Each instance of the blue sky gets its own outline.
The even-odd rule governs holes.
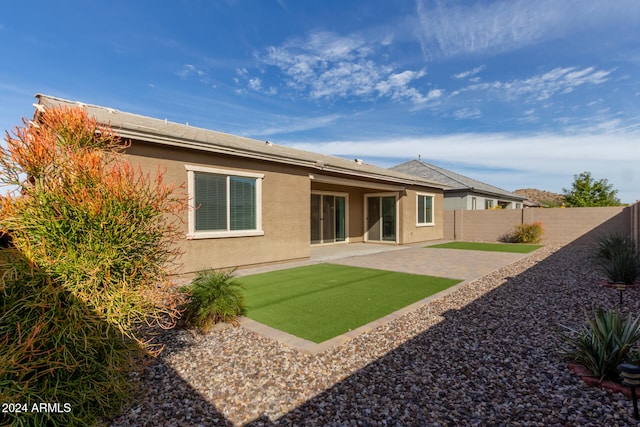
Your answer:
[[[350,0],[177,0],[164,2],[122,1],[98,2],[69,0],[61,2],[35,0],[28,2],[4,2],[0,7],[0,129],[9,130],[33,114],[34,93],[42,93],[286,145],[366,161],[386,168],[417,157],[508,190],[529,187],[556,192],[571,186],[574,175],[586,171],[613,184],[624,203],[640,199],[640,2],[636,0],[483,0]]]

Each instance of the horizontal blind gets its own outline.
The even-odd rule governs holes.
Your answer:
[[[230,176],[230,230],[256,230],[256,179],[252,178]]]
[[[195,204],[196,208],[195,215],[196,219],[195,224],[196,231],[204,231],[227,230],[227,177],[222,175],[195,172]]]

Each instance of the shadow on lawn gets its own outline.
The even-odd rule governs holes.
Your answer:
[[[430,304],[431,314],[441,314],[441,321],[273,422],[262,416],[248,425],[434,425],[511,425],[518,423],[529,425],[634,425],[628,403],[622,395],[587,387],[568,370],[567,363],[557,355],[559,324],[577,326],[585,320],[585,312],[598,307],[618,308],[617,292],[595,285],[599,275],[590,262],[590,248],[583,245],[568,245],[516,276],[503,278],[503,283],[469,304],[438,313],[439,303]],[[625,310],[640,311],[639,290],[631,290],[625,297]],[[474,288],[472,284],[447,296],[449,308],[460,293]]]

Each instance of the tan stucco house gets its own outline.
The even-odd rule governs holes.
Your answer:
[[[228,268],[279,262],[310,257],[311,245],[347,244],[356,242],[379,243],[400,245],[443,238],[443,186],[426,179],[374,166],[358,161],[320,154],[219,132],[43,95],[37,95],[36,115],[56,106],[81,106],[100,122],[109,125],[124,139],[131,143],[125,154],[132,163],[152,172],[160,167],[166,169],[165,180],[185,187],[191,207],[184,212],[184,237],[179,243],[184,252],[182,272],[191,272],[204,268]]]
[[[419,159],[409,161],[389,168],[395,171],[421,177],[432,182],[438,182],[445,186],[443,208],[445,210],[474,210],[497,209],[522,209],[526,198],[519,195],[480,181],[423,161]]]

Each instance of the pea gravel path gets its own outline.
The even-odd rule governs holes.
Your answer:
[[[460,426],[618,426],[635,425],[630,402],[622,395],[586,386],[568,370],[566,362],[556,355],[558,324],[577,326],[585,319],[584,311],[601,306],[615,309],[618,305],[618,292],[595,285],[600,276],[591,266],[588,247],[545,247],[512,264],[432,301],[418,309],[353,339],[339,347],[316,355],[304,354],[241,327],[230,327],[203,334],[178,329],[166,332],[162,338],[167,347],[161,356],[131,379],[142,387],[134,403],[112,422],[111,426],[307,425],[312,426],[337,425]],[[638,289],[625,293],[625,308],[638,313],[640,306]]]

